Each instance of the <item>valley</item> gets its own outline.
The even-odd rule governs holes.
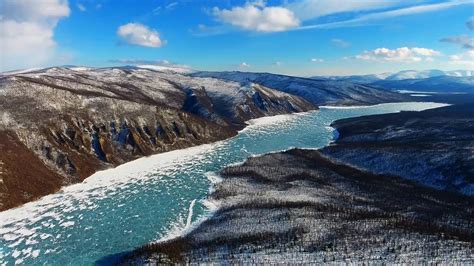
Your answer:
[[[220,179],[219,173],[224,167],[242,162],[252,156],[273,152],[288,150],[294,147],[309,148],[321,148],[329,144],[333,137],[334,132],[330,125],[333,121],[344,118],[366,115],[396,112],[403,110],[421,110],[443,106],[445,104],[429,103],[392,103],[363,107],[323,108],[311,112],[265,117],[249,121],[249,125],[242,130],[234,137],[221,141],[157,154],[137,159],[112,168],[96,172],[82,182],[66,186],[57,192],[15,208],[0,212],[0,243],[4,248],[2,252],[3,260],[12,263],[16,262],[46,264],[93,264],[102,261],[111,265],[110,255],[117,259],[117,254],[130,252],[148,243],[155,242],[160,239],[170,239],[188,232],[213,213],[218,205],[208,197]]]
[[[0,226],[9,261],[36,261],[51,262],[47,254],[55,253],[54,261],[108,264],[124,261],[181,262],[188,261],[211,262],[270,262],[279,255],[298,259],[287,262],[323,261],[341,261],[351,249],[358,255],[350,260],[370,261],[374,256],[386,258],[387,248],[369,236],[382,225],[397,233],[387,238],[382,232],[375,239],[397,243],[407,228],[425,223],[404,215],[405,209],[372,214],[372,209],[384,210],[389,199],[377,203],[371,191],[355,190],[354,178],[380,176],[392,186],[404,186],[407,178],[422,184],[412,184],[414,190],[427,190],[421,185],[467,195],[471,194],[470,145],[470,129],[461,126],[473,117],[469,109],[443,117],[438,111],[412,112],[338,120],[347,117],[433,108],[446,105],[428,102],[469,103],[469,95],[451,94],[431,94],[424,98],[425,102],[405,102],[418,98],[385,89],[346,81],[328,81],[261,73],[225,72],[189,72],[171,68],[118,67],[114,68],[80,68],[70,66],[1,74],[0,106],[3,111],[0,127],[1,201],[3,222]],[[470,234],[470,223],[459,228],[446,229],[451,238],[432,237],[428,240],[420,238],[418,229],[408,236],[413,257],[442,259],[428,255],[434,252],[466,255],[470,248],[459,234]],[[345,238],[337,241],[308,241],[303,239],[327,239],[323,232],[336,230],[333,224],[351,224],[362,216],[370,219],[375,218],[372,229],[344,231]],[[319,151],[291,150],[282,154],[277,167],[273,157],[279,153],[263,155],[263,172],[253,177],[254,170],[241,172],[239,166],[228,166],[249,158],[249,166],[260,158],[252,156],[294,148],[323,148]],[[274,228],[270,232],[232,227],[261,216],[255,223]],[[365,234],[367,238],[361,248],[374,250],[373,254],[364,253],[351,244],[351,236]],[[443,197],[445,204],[462,207],[461,200],[428,191],[423,197]],[[350,194],[350,198],[366,198],[372,201],[345,206],[340,200]],[[427,172],[441,150],[449,160]],[[405,262],[397,247],[390,248],[392,262]],[[428,127],[437,132],[438,142],[429,137],[423,145],[418,138],[426,137]],[[118,239],[134,238],[128,243],[109,245],[99,239]],[[412,146],[416,157],[424,162],[396,153]],[[288,222],[271,224],[277,208]],[[413,143],[434,148],[421,157]],[[329,125],[336,127],[340,135],[337,144],[328,146],[334,134]],[[71,245],[82,251],[72,258],[63,247]],[[297,221],[321,222],[323,216],[325,227],[317,228]],[[440,244],[447,248],[442,250],[418,249],[419,245],[433,246]],[[206,229],[225,237],[226,231],[234,237],[215,239]],[[308,160],[325,166],[308,169]],[[464,224],[466,212],[453,214]],[[398,166],[416,163],[401,173]],[[459,171],[453,173],[451,162],[457,162]],[[402,194],[408,202],[421,200]],[[261,243],[269,240],[276,244],[270,247]],[[363,179],[366,186],[380,186]],[[314,175],[326,181],[312,182]],[[427,224],[434,229],[445,224]],[[376,141],[388,139],[389,145]],[[156,239],[168,240],[154,245]],[[250,249],[254,254],[241,256]],[[433,173],[440,177],[436,179],[430,178]],[[97,253],[93,243],[102,251]],[[384,185],[380,190],[389,193]],[[29,167],[21,167],[27,160]],[[401,116],[409,120],[394,119]]]
[[[428,0],[406,1],[380,0],[241,0],[215,1],[167,0],[116,1],[104,0],[0,0],[0,266],[43,265],[348,265],[474,265],[474,0]]]
[[[210,197],[220,206],[212,216],[188,233],[173,239],[147,245],[121,257],[117,264],[178,263],[321,263],[467,263],[471,262],[474,237],[473,205],[472,193],[474,163],[473,158],[473,104],[445,107],[418,112],[405,112],[344,119],[332,123],[339,133],[336,142],[319,150],[294,149],[250,158],[241,164],[228,167],[221,171],[222,182],[218,183]]]
[[[2,153],[3,170],[0,174],[0,210],[4,210],[54,192],[66,185],[80,182],[97,171],[119,165],[140,157],[216,141],[235,136],[238,130],[244,128],[246,120],[264,116],[307,111],[318,108],[303,98],[291,95],[251,83],[245,85],[211,78],[194,78],[174,72],[160,72],[132,67],[103,69],[63,68],[37,70],[15,74],[5,74],[0,81],[0,108],[2,115],[0,122],[0,134]],[[20,167],[23,160],[32,160],[32,167],[27,169]]]

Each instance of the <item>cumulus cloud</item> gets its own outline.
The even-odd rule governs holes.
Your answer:
[[[284,7],[278,6],[266,6],[266,2],[261,1],[255,2],[248,2],[243,6],[237,6],[230,9],[220,9],[216,7],[213,8],[212,13],[216,19],[224,23],[246,30],[262,32],[273,32],[284,31],[293,28],[298,27],[300,23],[292,11]]]
[[[0,39],[0,51],[2,51],[1,70],[42,65],[51,60],[55,53],[56,44],[54,40],[54,31],[59,20],[70,15],[70,11],[67,0],[44,0],[40,1],[32,0],[2,0],[3,7],[0,10]]]
[[[313,58],[309,61],[314,62],[324,62],[324,59],[317,58]]]
[[[278,66],[278,67],[283,65],[283,62],[279,61],[276,61],[276,63],[275,61],[273,65]]]
[[[337,46],[342,48],[346,48],[350,46],[350,43],[341,39],[338,39],[336,38],[331,40],[331,43]]]
[[[466,25],[470,30],[474,30],[474,16],[472,17],[470,17],[466,23]]]
[[[370,51],[366,51],[363,53],[355,56],[355,58],[360,60],[375,61],[396,62],[411,63],[425,61],[433,61],[433,57],[441,55],[440,52],[432,49],[415,47],[411,48],[407,47],[402,47],[400,48],[392,49],[382,48],[378,48],[374,50]]]
[[[457,44],[466,49],[474,49],[474,38],[470,36],[466,35],[459,35],[461,36],[456,36],[443,38],[439,41],[444,42],[445,42]]]
[[[134,45],[149,47],[158,48],[156,47],[160,47],[165,43],[161,40],[157,31],[149,28],[143,24],[135,23],[129,23],[119,27],[117,31],[117,35],[124,41],[129,44]]]
[[[474,68],[474,50],[469,50],[469,51],[459,54],[449,56],[449,63],[455,65],[461,66],[463,67]]]

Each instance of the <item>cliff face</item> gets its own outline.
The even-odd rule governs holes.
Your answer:
[[[270,115],[311,110],[317,107],[300,98],[265,88],[256,84],[241,86],[237,83],[208,78],[194,78],[176,73],[167,73],[135,68],[76,69],[66,68],[52,68],[30,72],[7,75],[0,77],[0,173],[0,211],[58,190],[61,186],[81,181],[96,171],[117,165],[143,156],[215,141],[234,136],[245,124],[245,120]]]

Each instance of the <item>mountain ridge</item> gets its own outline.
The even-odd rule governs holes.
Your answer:
[[[81,181],[96,171],[114,166],[144,156],[216,141],[234,136],[238,130],[244,127],[247,120],[264,116],[313,110],[317,107],[299,97],[272,90],[257,84],[240,85],[235,83],[209,78],[194,78],[175,73],[170,73],[130,67],[119,68],[82,69],[78,70],[62,67],[44,69],[4,75],[0,78],[0,136],[1,160],[0,209],[10,208],[58,190],[63,186]],[[32,164],[30,168],[20,167],[26,159]]]
[[[270,88],[302,97],[316,105],[361,105],[374,104],[386,102],[398,102],[407,100],[410,98],[379,87],[376,88],[369,85],[355,83],[347,81],[317,80],[309,78],[299,77],[295,77],[286,75],[267,73],[256,73],[235,71],[213,72],[199,71],[189,75],[199,77],[210,77],[234,81],[243,84],[250,82],[258,83]]]
[[[423,71],[407,70],[394,73],[388,73],[368,75],[340,76],[316,76],[311,78],[318,79],[340,81],[348,81],[393,90],[407,90],[424,92],[467,93],[474,93],[474,71],[468,70],[443,71],[439,70],[427,70]]]

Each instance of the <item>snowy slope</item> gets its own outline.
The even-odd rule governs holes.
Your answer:
[[[190,75],[197,77],[212,77],[222,79],[235,81],[244,84],[250,82],[257,83],[272,89],[299,96],[317,105],[359,105],[374,104],[386,102],[393,102],[406,100],[405,96],[389,91],[369,86],[348,81],[318,80],[313,79],[289,76],[265,73],[229,72],[197,72]]]

